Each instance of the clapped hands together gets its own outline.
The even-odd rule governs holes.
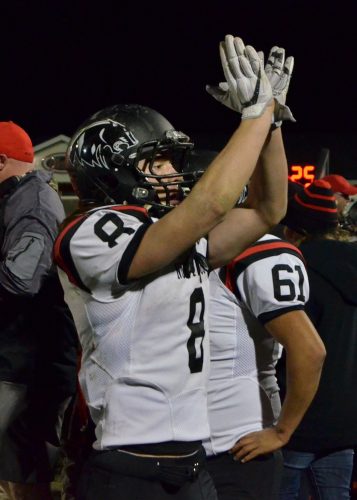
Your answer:
[[[205,90],[219,102],[242,115],[242,120],[260,117],[268,104],[275,98],[274,119],[275,127],[280,126],[283,120],[296,121],[286,103],[286,98],[294,65],[294,60],[291,56],[285,59],[285,49],[275,46],[271,50],[264,68],[264,52],[258,52],[250,45],[245,46],[241,38],[226,34],[225,41],[220,43],[219,51],[223,70],[226,81],[220,82],[217,86],[207,85]]]

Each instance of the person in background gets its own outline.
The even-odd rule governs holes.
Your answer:
[[[258,500],[273,500],[278,498],[283,464],[280,448],[286,444],[302,418],[317,390],[325,353],[324,345],[303,309],[309,296],[309,287],[303,258],[298,249],[274,236],[267,234],[226,266],[210,273],[210,313],[211,369],[208,390],[208,411],[211,433],[210,438],[203,443],[208,456],[207,467],[213,479],[220,500],[235,498],[246,498]],[[275,375],[275,366],[281,350],[282,345],[286,351],[287,389],[284,404],[280,406],[279,390]]]
[[[60,443],[61,424],[65,409],[76,388],[76,369],[77,335],[71,314],[63,299],[63,292],[52,259],[52,251],[58,228],[64,217],[63,207],[58,195],[50,185],[51,173],[34,170],[34,154],[30,137],[21,127],[12,122],[0,122],[0,359],[0,484],[11,500],[46,500],[51,498],[50,482],[53,478],[53,468]]]
[[[340,225],[347,233],[349,236],[349,241],[355,242],[357,239],[357,186],[350,183],[347,179],[340,175],[334,174],[323,177],[323,180],[329,182],[336,198],[338,214]]]
[[[339,218],[340,220],[343,219],[343,215],[347,205],[349,204],[350,198],[352,196],[357,195],[357,187],[352,184],[344,177],[340,175],[336,174],[332,174],[324,177],[321,179],[329,183],[336,199]]]
[[[341,223],[342,228],[346,230],[349,234],[349,241],[356,243],[357,239],[357,194],[350,197],[350,202],[346,206],[343,212],[343,217]]]
[[[132,104],[118,105],[98,112],[83,124],[73,136],[68,151],[68,169],[81,202],[78,212],[66,221],[55,244],[55,255],[66,298],[74,314],[83,350],[80,378],[82,389],[95,426],[94,450],[85,465],[79,482],[78,499],[106,499],[189,500],[216,499],[215,489],[206,471],[202,439],[209,436],[206,389],[209,366],[209,334],[207,330],[208,276],[209,266],[217,267],[228,261],[276,224],[286,209],[286,187],[287,165],[280,133],[270,136],[273,114],[281,109],[275,101],[259,55],[239,38],[228,35],[220,47],[227,64],[223,70],[231,75],[229,94],[242,115],[242,121],[227,143],[187,196],[188,181],[184,169],[192,144],[186,135],[178,131],[158,112],[144,106]],[[248,209],[233,208],[240,193],[251,176],[254,195]]]
[[[317,180],[306,188],[299,188],[293,197],[289,200],[287,216],[282,222],[285,226],[285,238],[300,248],[306,263],[310,285],[310,298],[306,305],[305,310],[325,344],[327,353],[318,390],[312,403],[296,430],[283,450],[284,460],[284,469],[280,496],[281,500],[294,499],[298,497],[302,475],[307,471],[314,498],[340,500],[350,498],[350,487],[353,464],[354,448],[357,442],[357,400],[355,396],[355,382],[357,378],[357,256],[354,245],[347,241],[343,232],[338,225],[338,214],[336,201],[330,184],[323,180]],[[279,361],[279,377],[283,384],[284,378],[284,363]]]

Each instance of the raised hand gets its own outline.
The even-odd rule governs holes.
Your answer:
[[[272,89],[274,99],[277,101],[274,112],[274,122],[275,126],[280,126],[283,120],[289,120],[295,122],[295,120],[290,109],[285,103],[294,65],[294,58],[290,56],[285,61],[285,49],[275,46],[270,51],[267,62],[265,66],[265,72],[270,82]],[[258,54],[262,57],[261,53]]]
[[[255,118],[259,117],[273,97],[271,86],[265,73],[262,61],[258,54],[253,47],[249,46],[245,47],[243,41],[238,37],[234,37],[226,34],[225,41],[220,43],[220,54],[222,66],[226,81],[221,83],[217,86],[206,86],[207,92],[224,105],[242,114],[242,119]]]

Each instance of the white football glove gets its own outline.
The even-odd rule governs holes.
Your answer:
[[[226,34],[225,41],[220,43],[220,54],[222,66],[226,81],[221,83],[217,86],[206,86],[207,92],[224,105],[242,114],[242,119],[256,118],[260,116],[273,97],[271,86],[264,70],[263,64],[259,56],[253,47],[249,46],[245,47],[243,41],[238,37],[234,37]]]
[[[281,126],[283,120],[296,121],[290,109],[286,104],[286,98],[289,86],[294,65],[294,58],[290,56],[285,61],[285,49],[274,46],[270,51],[268,59],[265,68],[265,72],[270,82],[272,88],[273,96],[277,102],[274,112],[274,123],[275,127]],[[263,59],[264,56],[259,52],[259,56]]]

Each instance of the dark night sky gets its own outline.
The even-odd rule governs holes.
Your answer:
[[[288,54],[295,55],[295,69],[287,101],[299,122],[285,126],[285,134],[292,153],[294,144],[305,144],[307,151],[323,146],[332,148],[332,157],[340,168],[354,169],[349,176],[357,179],[357,155],[354,151],[357,122],[355,116],[357,105],[356,63],[357,59],[357,16],[352,2],[310,2],[294,0],[256,1],[172,1],[162,2],[126,1],[66,2],[13,0],[2,6],[1,22],[2,98],[0,120],[12,119],[28,130],[35,144],[61,133],[70,135],[87,116],[108,105],[123,102],[136,102],[153,107],[163,114],[178,128],[197,138],[206,148],[212,137],[228,138],[238,121],[236,115],[214,101],[205,91],[205,83],[216,83],[222,79],[217,43],[228,33],[241,36],[245,42],[267,52],[275,44],[285,47]]]

